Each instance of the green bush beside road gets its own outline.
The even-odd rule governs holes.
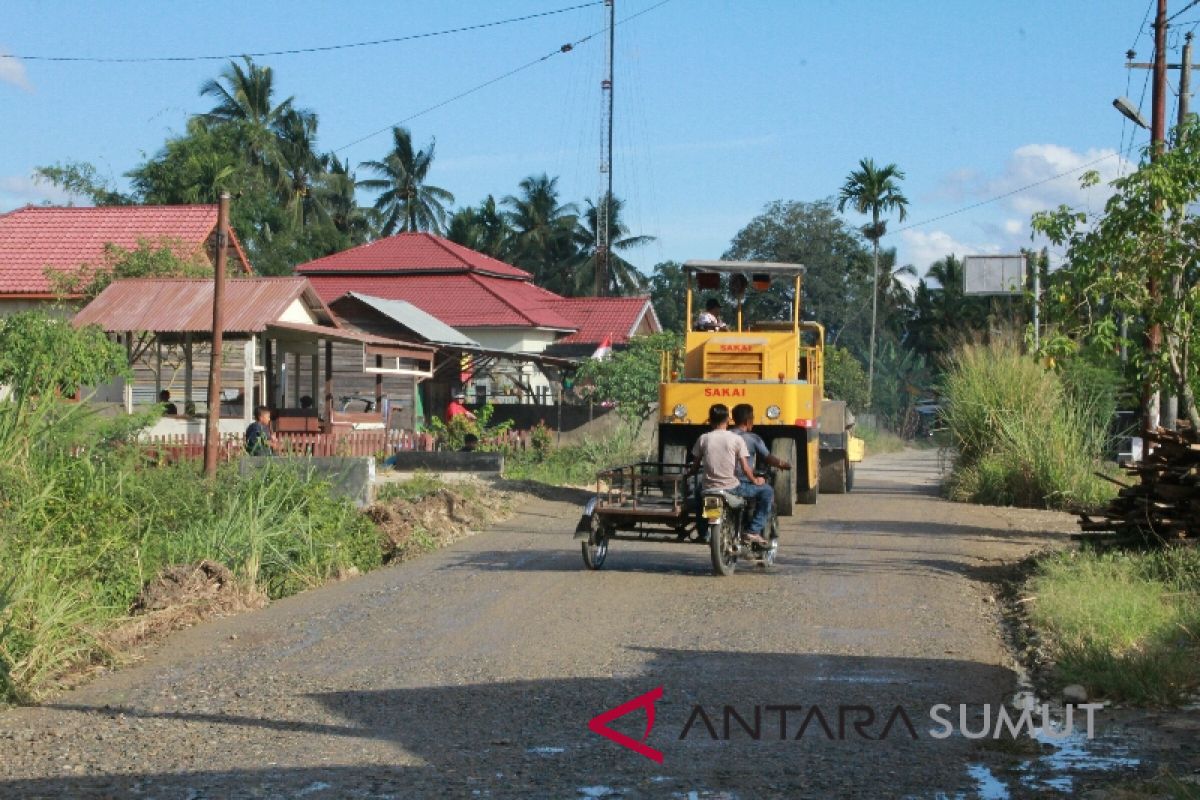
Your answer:
[[[243,480],[232,467],[224,468],[214,484],[201,479],[197,463],[150,467],[140,449],[119,443],[128,433],[126,420],[100,421],[85,406],[45,403],[23,409],[8,401],[0,407],[0,701],[36,698],[54,676],[83,665],[113,660],[104,633],[127,618],[143,587],[166,567],[212,559],[230,569],[240,588],[278,598],[321,583],[352,566],[363,571],[379,564],[382,557],[376,528],[347,501],[332,497],[324,483],[297,481],[293,471],[268,471]]]
[[[1014,341],[1001,339],[990,343],[961,345],[950,358],[944,378],[945,418],[956,460],[946,487],[950,498],[966,502],[1048,508],[1070,508],[1101,505],[1113,495],[1113,486],[1094,474],[1101,466],[1111,409],[1098,389],[1071,385],[1066,378],[1025,355]]]
[[[1099,552],[1089,549],[1061,552],[1041,559],[1027,587],[1031,598],[1029,618],[1054,665],[1054,679],[1061,685],[1082,684],[1092,697],[1159,706],[1184,702],[1200,685],[1200,552],[1187,548],[1150,552]]]

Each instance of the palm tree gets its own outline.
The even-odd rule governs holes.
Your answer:
[[[656,237],[642,235],[628,236],[629,230],[619,218],[624,202],[613,196],[610,202],[602,202],[598,205],[587,199],[582,223],[576,227],[575,241],[580,250],[573,271],[575,279],[574,293],[582,295],[599,285],[599,294],[622,295],[634,294],[645,289],[647,280],[633,265],[615,253],[651,243]],[[601,267],[598,247],[601,239],[599,228],[605,208],[608,213],[608,238],[611,243],[606,273],[602,277],[596,274]]]
[[[858,168],[850,173],[839,193],[838,210],[843,212],[848,204],[859,213],[871,215],[871,223],[863,228],[863,235],[873,243],[872,316],[869,351],[868,397],[873,389],[879,286],[879,242],[886,230],[886,220],[881,219],[882,215],[898,210],[898,217],[901,222],[906,218],[907,199],[901,191],[898,182],[906,176],[894,163],[878,168],[871,158],[862,158]]]
[[[576,207],[570,203],[560,204],[556,178],[543,174],[539,176],[530,176],[519,182],[520,194],[506,196],[501,203],[508,208],[506,215],[514,232],[513,255],[515,264],[533,273],[540,286],[556,291],[567,291],[575,284],[570,271],[576,251],[574,236],[578,221]]]
[[[257,67],[251,58],[244,56],[244,67],[236,62],[230,62],[218,79],[210,79],[201,86],[200,95],[214,97],[218,102],[209,112],[201,117],[206,122],[218,124],[233,124],[240,129],[247,155],[252,164],[278,168],[279,156],[277,132],[287,116],[294,113],[312,116],[310,112],[298,112],[293,109],[293,98],[289,97],[277,105],[272,105],[274,89],[273,84],[274,75],[271,67]],[[278,172],[271,177],[278,178]]]
[[[500,211],[493,196],[489,195],[476,207],[462,208],[454,214],[447,229],[447,237],[452,241],[504,261],[509,255],[513,233],[504,214]]]
[[[296,229],[314,222],[322,224],[329,222],[330,216],[320,194],[314,191],[315,185],[325,170],[325,162],[315,151],[317,120],[315,115],[289,109],[277,125],[277,152],[279,157],[278,180],[278,192],[290,214]]]
[[[348,163],[338,159],[334,153],[323,157],[323,169],[315,180],[315,190],[323,207],[327,210],[333,226],[340,232],[349,236],[352,244],[362,244],[374,238],[377,230],[377,213],[375,209],[359,206],[356,195],[356,181],[354,173],[350,172]]]
[[[454,195],[447,190],[425,183],[434,158],[435,143],[432,139],[425,150],[414,150],[410,131],[398,126],[393,128],[393,148],[382,161],[367,161],[359,165],[374,171],[380,177],[358,181],[357,187],[381,191],[373,206],[385,216],[381,234],[388,236],[397,231],[430,231],[440,234],[444,228],[447,214],[446,205],[454,202]]]

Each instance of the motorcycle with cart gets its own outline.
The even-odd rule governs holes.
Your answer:
[[[709,547],[713,573],[719,576],[733,575],[739,563],[753,563],[765,569],[774,565],[779,545],[778,519],[773,509],[763,533],[766,544],[746,541],[742,535],[754,511],[752,501],[728,491],[715,490],[698,492],[695,485],[700,476],[688,476],[686,465],[655,462],[637,462],[601,471],[598,476],[596,495],[588,501],[575,532],[575,538],[580,540],[584,565],[592,571],[604,565],[612,541],[631,541],[705,544]],[[769,467],[757,472],[770,482],[773,477]]]

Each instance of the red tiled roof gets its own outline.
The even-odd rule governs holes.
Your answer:
[[[558,311],[562,298],[527,281],[499,278],[475,273],[390,275],[324,274],[317,272],[306,275],[323,300],[328,303],[351,291],[385,299],[404,300],[453,327],[537,327],[574,331],[578,326]]]
[[[607,337],[611,337],[611,345],[626,344],[645,314],[650,314],[651,326],[657,332],[662,329],[648,297],[594,297],[562,298],[555,305],[556,311],[574,322],[579,329],[574,333],[557,341],[555,345],[584,344],[599,344]]]
[[[165,240],[181,242],[186,251],[180,255],[191,255],[206,243],[217,223],[217,205],[173,205],[167,206],[28,207],[0,215],[0,294],[48,294],[52,288],[45,274],[47,267],[63,271],[77,270],[84,263],[97,267],[102,263],[105,245],[111,244],[127,249],[137,248],[139,238],[157,244]],[[246,272],[251,270],[237,237],[232,235],[231,240]]]
[[[381,272],[385,273],[460,272],[472,272],[526,279],[532,278],[529,273],[466,247],[429,233],[413,232],[394,235],[308,262],[297,267],[296,271],[300,274]]]
[[[156,279],[127,279],[113,282],[74,317],[73,324],[80,326],[95,324],[110,332],[137,331],[164,332],[210,332],[212,328],[213,280],[160,278]],[[278,321],[296,300],[306,297],[309,306],[322,322],[332,322],[332,316],[304,277],[260,277],[230,279],[225,282],[224,309],[224,331],[239,333],[259,333]]]

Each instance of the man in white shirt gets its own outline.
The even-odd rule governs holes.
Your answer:
[[[728,330],[728,326],[720,319],[720,304],[718,300],[714,298],[710,298],[706,303],[705,310],[699,314],[696,321],[695,330],[702,331],[723,331]]]
[[[762,477],[754,477],[749,481],[740,481],[736,475],[739,467],[745,475],[754,476],[753,468],[748,461],[749,453],[744,438],[728,430],[729,408],[723,404],[715,404],[709,410],[709,420],[712,430],[702,435],[693,448],[694,460],[691,469],[692,475],[703,469],[703,491],[722,490],[756,501],[755,512],[743,537],[748,541],[759,544],[766,544],[763,532],[773,505],[773,490]]]

